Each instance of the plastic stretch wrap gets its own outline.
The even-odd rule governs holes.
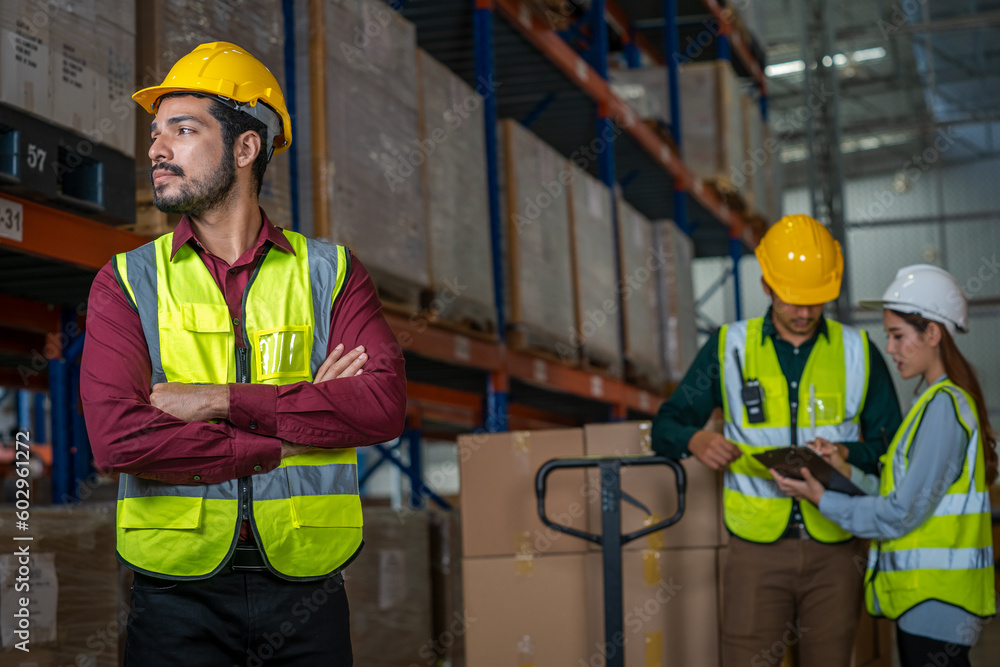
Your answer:
[[[659,322],[657,314],[656,272],[664,270],[662,256],[654,251],[651,223],[623,199],[619,207],[619,222],[623,292],[622,297],[625,319],[625,354],[628,361],[644,368],[654,381],[658,380],[661,366],[659,347]]]
[[[570,344],[575,324],[570,246],[567,184],[571,178],[565,158],[513,120],[503,122],[504,131],[508,240],[507,254],[511,298],[510,323],[527,333],[529,340],[534,339],[534,344],[552,348]]]
[[[493,289],[491,245],[485,150],[483,100],[478,94],[447,68],[421,49],[418,53],[421,103],[420,139],[430,154],[424,164],[427,190],[427,219],[429,230],[430,258],[429,273],[436,300],[431,302],[431,310],[444,320],[469,321],[489,331],[496,331],[496,312]]]

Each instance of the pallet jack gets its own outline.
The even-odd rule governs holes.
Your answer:
[[[624,635],[622,561],[621,548],[627,543],[668,527],[680,520],[684,512],[686,482],[685,471],[677,461],[659,456],[640,456],[636,457],[604,457],[551,459],[541,466],[536,475],[535,483],[538,516],[545,525],[557,531],[601,545],[603,552],[603,581],[606,667],[624,667]],[[602,531],[599,535],[554,522],[547,517],[545,509],[546,479],[555,469],[598,468],[600,472],[601,492]],[[672,517],[628,534],[621,534],[621,504],[622,499],[650,513],[647,507],[621,490],[621,467],[626,466],[643,466],[662,465],[673,469],[678,496],[678,509]]]

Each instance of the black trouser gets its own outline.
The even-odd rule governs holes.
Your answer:
[[[897,627],[897,644],[899,651],[901,667],[970,667],[969,655],[970,647],[961,645],[953,644],[921,636],[908,634]]]
[[[348,602],[341,575],[318,582],[288,582],[266,572],[234,572],[227,563],[220,573],[207,580],[176,582],[136,574],[133,584],[125,653],[125,667],[286,667],[351,667],[353,663],[350,635]]]

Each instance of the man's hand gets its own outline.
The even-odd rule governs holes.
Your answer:
[[[229,415],[229,390],[227,385],[206,384],[204,385],[169,382],[155,384],[152,388],[150,399],[151,405],[176,418],[188,422],[216,419],[227,419]]]
[[[321,366],[314,377],[313,384],[333,379],[352,377],[361,374],[368,357],[362,345],[344,354],[344,344],[338,344]]]
[[[785,493],[794,498],[801,500],[806,500],[818,506],[825,489],[822,485],[811,473],[806,467],[799,469],[804,480],[797,480],[783,476],[778,471],[771,469],[770,471],[779,488]]]
[[[282,440],[281,447],[281,459],[283,459],[308,452],[311,448],[306,445],[302,445]]]
[[[741,453],[738,447],[727,440],[722,434],[702,430],[696,432],[689,442],[689,452],[707,466],[714,470],[721,470],[740,457]]]

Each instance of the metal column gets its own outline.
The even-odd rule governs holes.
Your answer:
[[[494,289],[498,334],[501,344],[505,339],[505,306],[504,291],[499,181],[498,170],[497,105],[495,95],[495,69],[493,45],[494,0],[471,0],[474,4],[474,29],[476,89],[484,101],[485,147],[486,157]],[[486,393],[485,427],[488,432],[506,431],[508,422],[507,391],[505,379],[490,376]]]
[[[676,0],[663,0],[664,30],[664,51],[667,69],[670,112],[670,130],[675,143],[683,157],[682,124],[679,94],[679,73],[682,56],[679,50],[679,33]],[[673,198],[674,223],[686,234],[691,235],[691,228],[688,222],[687,193],[675,182]]]
[[[839,103],[839,77],[834,63],[833,4],[830,0],[802,0],[803,59],[805,64],[805,102],[810,112],[807,122],[810,194],[814,217],[829,227],[831,233],[845,251],[847,247],[843,208],[844,190]],[[850,323],[850,304],[849,281],[844,281],[836,304],[838,320]]]

